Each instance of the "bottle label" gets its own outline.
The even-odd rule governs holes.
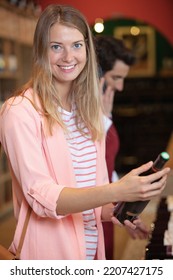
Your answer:
[[[134,212],[127,211],[126,214],[129,216],[136,216],[138,213],[134,213]],[[139,214],[140,214],[141,213],[139,213]]]

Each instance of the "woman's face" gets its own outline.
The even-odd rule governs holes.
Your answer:
[[[57,80],[58,83],[70,83],[77,78],[83,69],[86,63],[86,47],[83,35],[78,29],[65,26],[61,24],[57,23],[52,26],[50,30],[49,51],[49,59],[51,67],[53,77]]]

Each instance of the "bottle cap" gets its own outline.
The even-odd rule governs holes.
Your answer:
[[[162,152],[161,155],[162,158],[167,161],[167,159],[168,161],[170,157],[168,153],[166,152]]]
[[[165,163],[166,162],[168,161],[170,157],[168,153],[167,152],[164,152],[160,153],[153,165],[155,166],[153,166],[155,170],[161,170],[163,167]]]

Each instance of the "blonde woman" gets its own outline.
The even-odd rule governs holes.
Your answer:
[[[35,32],[33,48],[33,70],[31,80],[9,100],[3,106],[0,118],[0,141],[7,155],[11,172],[14,203],[14,211],[17,221],[17,225],[14,239],[10,247],[11,251],[15,252],[17,247],[28,207],[32,207],[32,211],[23,246],[20,258],[26,260],[49,259],[64,260],[105,259],[105,255],[102,224],[102,220],[109,220],[119,223],[116,219],[112,218],[113,202],[123,201],[147,200],[161,193],[165,186],[169,168],[152,175],[144,177],[138,175],[151,167],[152,162],[147,163],[131,172],[115,183],[109,184],[105,160],[105,154],[104,129],[102,119],[95,52],[91,33],[86,20],[80,12],[70,6],[50,5],[43,12],[39,19]],[[135,230],[136,225],[129,223],[129,227]]]

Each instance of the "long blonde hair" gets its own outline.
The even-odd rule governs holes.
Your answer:
[[[33,51],[33,68],[31,80],[23,87],[22,92],[24,92],[27,88],[32,87],[34,94],[34,101],[37,94],[42,105],[44,115],[46,116],[48,123],[49,130],[52,131],[53,125],[57,121],[63,128],[64,126],[60,114],[57,109],[57,105],[61,106],[61,102],[59,97],[55,88],[49,63],[48,53],[50,28],[57,22],[64,25],[78,29],[83,35],[86,43],[87,59],[85,67],[73,83],[72,90],[75,93],[73,97],[77,110],[77,119],[76,124],[81,123],[77,120],[82,120],[87,126],[92,135],[92,140],[100,139],[103,135],[103,127],[102,120],[100,117],[101,107],[99,86],[97,62],[94,44],[91,31],[86,19],[79,11],[70,6],[53,4],[48,6],[43,12],[40,17],[37,24],[34,36]],[[21,91],[18,91],[17,95],[21,94]]]

